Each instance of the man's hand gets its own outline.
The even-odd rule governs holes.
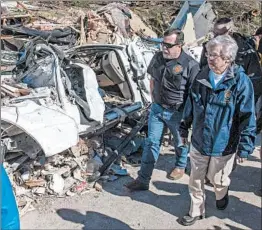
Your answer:
[[[237,157],[237,163],[239,164],[243,163],[248,159],[246,158],[245,158]]]

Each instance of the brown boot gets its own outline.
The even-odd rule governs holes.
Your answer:
[[[125,187],[126,187],[131,191],[140,191],[147,190],[149,189],[149,185],[147,184],[142,183],[136,179],[136,180],[133,181],[125,185]]]
[[[185,172],[185,169],[176,168],[166,177],[169,179],[174,180],[178,180],[182,178]]]

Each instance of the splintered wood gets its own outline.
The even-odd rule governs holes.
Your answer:
[[[30,90],[25,88],[21,88],[23,87],[16,84],[15,86],[11,86],[10,84],[6,83],[2,83],[1,86],[1,97],[8,96],[14,98],[14,97],[25,96],[30,94]]]

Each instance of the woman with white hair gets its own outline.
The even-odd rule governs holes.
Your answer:
[[[193,83],[184,110],[183,116],[180,127],[180,134],[184,143],[187,143],[188,131],[191,126],[193,127],[191,141],[192,147],[190,152],[191,170],[189,185],[189,191],[191,199],[191,205],[189,213],[181,219],[181,224],[188,226],[205,217],[205,201],[204,180],[206,176],[214,186],[216,198],[216,208],[223,211],[227,206],[229,201],[228,193],[230,182],[229,176],[232,170],[235,156],[237,153],[240,164],[253,152],[256,128],[253,87],[249,77],[245,73],[243,67],[234,64],[238,49],[238,47],[234,39],[228,35],[222,35],[214,38],[207,43],[207,51],[208,65],[198,74]],[[240,138],[233,138],[236,131]]]

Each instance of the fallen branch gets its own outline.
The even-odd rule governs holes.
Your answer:
[[[25,18],[30,17],[31,19],[31,15],[29,14],[25,14],[27,15],[5,15],[7,16],[3,15],[1,16],[1,20],[7,19],[20,18]]]
[[[74,31],[80,34],[81,34],[81,31],[72,26],[70,26],[68,27],[74,30]]]
[[[80,21],[81,25],[80,40],[80,45],[87,43],[86,42],[86,36],[84,28],[84,18],[81,14]]]
[[[13,87],[7,86],[9,85],[2,84],[1,86],[1,90],[6,94],[12,97],[19,97],[20,95],[19,91],[15,88]],[[17,90],[14,90],[15,89]]]
[[[22,2],[18,1],[17,2],[17,6],[21,6],[27,13],[31,13],[31,12]]]

